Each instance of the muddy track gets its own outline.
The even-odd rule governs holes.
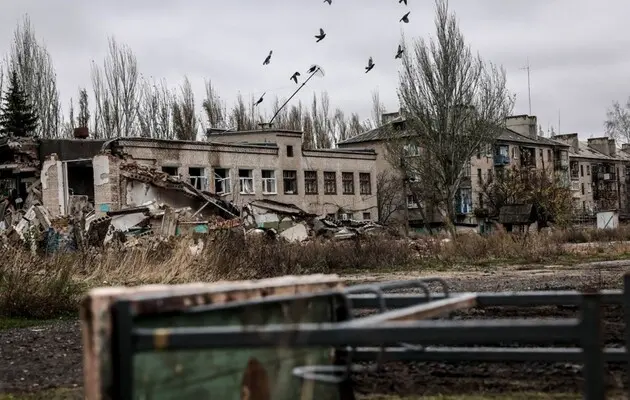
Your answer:
[[[582,386],[581,366],[572,364],[526,363],[505,364],[487,363],[454,363],[433,362],[429,363],[386,363],[382,371],[353,376],[358,393],[437,394],[484,392],[499,393],[509,391],[565,392],[577,392]],[[63,321],[48,326],[0,331],[0,392],[31,392],[48,388],[82,386],[82,361],[80,331],[78,321]],[[520,268],[477,273],[437,274],[445,277],[453,291],[487,291],[583,289],[588,287],[609,288],[620,288],[623,272],[629,268],[626,261],[620,265],[610,264],[595,267],[565,268],[547,268],[535,271],[524,271]],[[575,316],[576,310],[554,307],[525,309],[509,307],[493,307],[456,314],[460,318],[568,317]],[[607,307],[605,311],[605,340],[608,345],[623,345],[623,316],[619,307]],[[613,366],[607,370],[609,387],[621,387],[622,368]],[[401,279],[400,275],[379,274],[376,279]]]

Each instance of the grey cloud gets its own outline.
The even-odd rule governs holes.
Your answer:
[[[346,113],[357,112],[365,119],[370,116],[372,90],[378,87],[383,102],[391,109],[397,108],[396,90],[399,64],[394,55],[403,30],[407,39],[434,35],[433,1],[409,0],[410,24],[401,24],[397,21],[407,9],[393,0],[337,0],[330,6],[319,0],[248,0],[212,1],[194,0],[178,2],[163,0],[108,1],[52,0],[0,0],[0,55],[7,52],[15,24],[24,13],[30,14],[37,35],[45,40],[57,69],[60,88],[66,104],[79,86],[90,86],[90,59],[101,63],[106,51],[108,34],[132,47],[138,57],[139,66],[144,75],[163,78],[175,86],[185,74],[192,80],[199,101],[203,96],[203,79],[211,79],[224,99],[231,104],[239,91],[247,98],[268,91],[269,99],[289,96],[296,85],[288,79],[295,70],[303,72],[314,62],[326,70],[326,77],[313,79],[297,99],[310,104],[313,92],[328,91],[332,107],[341,107]],[[562,130],[582,132],[585,136],[601,131],[606,109],[613,100],[623,99],[630,95],[630,82],[627,78],[630,56],[626,50],[630,44],[625,33],[626,16],[630,14],[630,3],[624,0],[610,0],[600,3],[584,0],[532,0],[528,1],[450,0],[451,9],[456,12],[463,32],[473,49],[485,59],[504,66],[507,72],[510,89],[518,95],[515,113],[527,113],[527,78],[522,68],[529,57],[532,68],[532,107],[542,126],[557,125],[558,109],[562,114]],[[377,66],[367,75],[363,68],[371,55]],[[321,26],[328,36],[318,44],[313,37]],[[262,61],[271,48],[274,52],[271,65],[263,67]]]

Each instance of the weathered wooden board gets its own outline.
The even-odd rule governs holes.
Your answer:
[[[210,283],[200,283],[181,285],[150,285],[130,288],[122,287],[96,288],[90,291],[82,303],[81,308],[82,333],[84,357],[84,377],[85,397],[90,400],[99,400],[108,398],[105,393],[112,383],[110,337],[111,339],[111,321],[110,306],[116,299],[128,299],[132,301],[137,315],[184,310],[196,305],[209,304],[222,304],[234,301],[300,293],[315,293],[327,290],[343,288],[341,280],[337,275],[311,275],[307,276],[290,276],[254,281],[230,281]]]

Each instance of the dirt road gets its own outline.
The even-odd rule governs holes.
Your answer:
[[[420,394],[523,391],[575,392],[581,389],[581,369],[580,365],[535,363],[521,364],[458,363],[389,363],[380,373],[368,373],[356,376],[357,391],[364,393]],[[38,391],[46,388],[80,386],[82,381],[80,332],[78,322],[65,321],[46,326],[0,331],[0,392]],[[630,271],[630,262],[622,261],[580,265],[571,267],[555,266],[531,269],[521,266],[500,268],[492,267],[484,271],[439,273],[416,273],[357,275],[347,277],[352,282],[372,280],[407,279],[422,275],[443,276],[453,291],[559,290],[593,288],[620,288],[624,271]],[[458,314],[461,318],[480,317],[486,318],[497,317],[568,316],[574,312],[550,307],[532,310],[521,310],[503,307],[497,307]],[[607,344],[622,345],[623,317],[619,308],[606,308],[606,340]],[[608,374],[610,387],[620,387],[622,369],[613,367]]]

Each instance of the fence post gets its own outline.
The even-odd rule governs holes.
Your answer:
[[[584,357],[584,398],[587,400],[600,400],[606,398],[606,386],[604,376],[604,355],[602,347],[601,306],[599,293],[585,293],[582,297],[582,311],[580,327],[581,344]]]
[[[584,362],[583,372],[584,378],[584,398],[587,400],[600,400],[606,398],[604,366],[602,343],[602,338],[600,301],[600,297],[599,293],[586,293],[582,296],[581,315],[581,344],[583,352]]]
[[[625,325],[624,327],[625,345],[627,363],[626,366],[625,383],[624,385],[626,393],[630,399],[630,273],[624,275],[623,305],[623,309]]]

